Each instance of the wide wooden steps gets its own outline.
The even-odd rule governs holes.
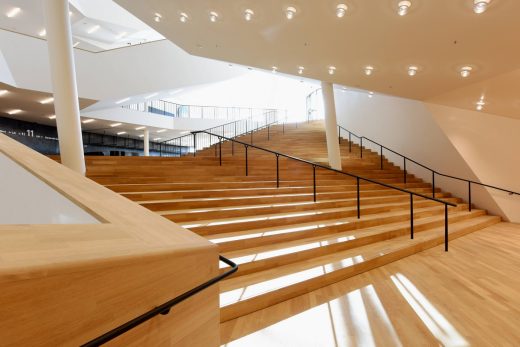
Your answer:
[[[419,197],[414,197],[413,214],[414,238],[411,240],[410,195],[403,192],[366,181],[360,180],[360,219],[357,215],[357,182],[355,178],[322,169],[316,169],[316,190],[313,185],[312,166],[279,157],[279,181],[276,180],[276,157],[272,154],[248,148],[248,175],[245,174],[245,146],[224,141],[221,148],[214,146],[197,152],[195,156],[177,158],[129,157],[87,157],[87,172],[89,177],[108,188],[217,244],[222,254],[239,264],[239,271],[221,283],[221,321],[230,320],[429,248],[444,242],[444,204]],[[275,126],[253,133],[252,144],[326,165],[327,153],[324,129],[320,121],[306,124]],[[405,175],[400,168],[371,150],[342,139],[341,148],[343,171],[428,196],[432,195],[432,185],[410,174]],[[450,240],[499,222],[499,217],[488,216],[485,211],[469,207],[463,200],[436,188],[435,197],[458,205],[448,209],[449,236]],[[238,139],[251,144],[251,133]],[[222,166],[218,156],[222,152]]]

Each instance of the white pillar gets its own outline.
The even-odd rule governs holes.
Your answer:
[[[329,165],[334,169],[341,170],[342,168],[341,158],[339,145],[338,134],[335,105],[333,85],[328,82],[321,82],[323,101],[325,116],[325,125]]]
[[[79,107],[72,42],[68,0],[44,0],[44,4],[46,24],[46,34],[54,96],[54,103],[60,150],[61,162],[66,166],[84,175],[85,171],[85,166]]]
[[[144,135],[143,139],[144,143],[144,156],[149,156],[149,130],[147,129],[144,130]]]

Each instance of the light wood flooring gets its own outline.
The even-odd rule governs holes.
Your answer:
[[[440,246],[436,247],[269,307],[221,324],[221,343],[228,347],[281,346],[465,346],[520,346],[520,224],[499,223],[451,242],[450,251],[446,254]]]

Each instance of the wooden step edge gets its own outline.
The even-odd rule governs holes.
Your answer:
[[[335,236],[331,238],[332,235],[316,240],[310,241],[302,240],[297,244],[286,245],[286,249],[301,247],[307,245],[313,245],[317,243],[324,243],[325,245],[305,249],[279,255],[275,255],[257,260],[263,253],[268,253],[283,250],[283,248],[278,248],[267,250],[258,250],[250,249],[237,252],[225,253],[224,255],[239,265],[239,270],[232,276],[237,277],[264,270],[327,254],[346,250],[406,235],[410,235],[410,222],[404,222],[397,226],[383,230],[372,230],[375,228],[359,229],[353,232],[360,232],[356,235]],[[426,231],[437,227],[444,226],[444,217],[439,216],[433,220],[415,220],[414,229],[414,234]],[[450,226],[454,225],[463,221],[485,215],[485,211],[481,211],[476,212],[464,213],[452,215],[448,220]],[[240,259],[250,257],[255,254],[254,261],[242,262]],[[222,266],[221,271],[224,272],[227,268]]]
[[[339,268],[320,276],[315,277],[256,296],[240,301],[236,303],[221,307],[221,323],[287,300],[339,281],[387,264],[444,243],[444,236],[435,236],[428,239],[420,241],[412,241],[407,245],[388,253],[356,263],[350,266]],[[450,241],[456,239],[474,231],[481,229],[499,222],[501,218],[494,216],[485,216],[486,219],[479,223],[457,230],[451,231],[449,235]],[[392,242],[392,240],[388,240],[384,242]],[[333,263],[329,267],[334,268]]]
[[[226,252],[242,248],[248,248],[257,247],[278,242],[286,242],[314,236],[328,235],[339,232],[343,232],[399,222],[406,219],[409,212],[404,211],[400,213],[386,213],[378,215],[365,216],[360,219],[352,218],[338,219],[333,222],[327,223],[322,222],[318,223],[315,222],[292,225],[287,228],[266,228],[251,230],[244,232],[236,232],[205,236],[211,241],[217,244],[222,252]],[[444,213],[444,209],[426,209],[423,211],[414,211],[414,218],[424,218],[437,215]],[[457,207],[449,209],[449,215],[468,208],[460,205]]]

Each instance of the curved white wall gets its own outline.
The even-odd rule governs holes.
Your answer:
[[[238,76],[246,72],[246,69],[229,69],[227,63],[199,57],[192,56],[169,41],[165,40],[98,53],[93,53],[74,49],[79,97],[97,100],[114,99],[157,91],[219,81]],[[0,52],[3,56],[16,83],[16,87],[33,90],[48,92],[52,92],[46,41],[6,31],[0,29]]]
[[[439,172],[520,191],[519,181],[520,163],[514,160],[516,149],[520,148],[520,122],[491,115],[479,116],[474,112],[433,105],[413,100],[376,94],[371,99],[365,92],[335,90],[338,123],[349,130],[377,141]],[[512,196],[476,187],[473,191],[473,202],[477,207],[486,209],[511,221],[520,222],[520,196]],[[467,200],[467,184],[438,177],[435,182],[439,187]],[[407,170],[428,182],[431,182],[431,173],[412,165],[408,165]],[[402,160],[390,154],[386,154],[391,161],[402,167]],[[494,135],[485,138],[486,129]],[[502,153],[492,160],[493,153]],[[498,128],[492,124],[501,124]],[[496,139],[505,136],[500,140]]]

